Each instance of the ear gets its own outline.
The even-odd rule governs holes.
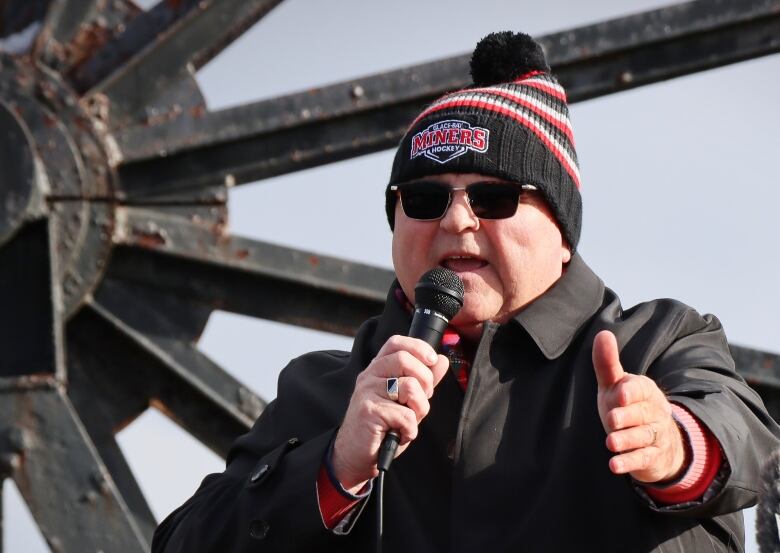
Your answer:
[[[561,255],[562,265],[566,265],[570,261],[572,256],[571,251],[566,241],[563,241],[561,248]]]

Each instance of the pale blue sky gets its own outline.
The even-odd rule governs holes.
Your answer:
[[[776,131],[780,118],[776,95],[780,81],[780,57],[773,56],[573,105],[572,117],[582,171],[584,220],[580,252],[627,306],[654,297],[674,297],[721,318],[733,343],[779,352],[777,316],[780,302],[775,285],[780,269],[775,237],[780,229],[776,214],[780,199],[776,166]],[[673,3],[647,0],[528,1],[398,0],[394,2],[287,0],[197,75],[212,110],[402,66],[468,52],[483,35],[496,30],[520,30],[539,35]],[[383,212],[383,193],[393,152],[384,152],[237,188],[230,193],[230,228],[237,234],[390,268],[390,234]],[[328,348],[349,349],[350,339],[215,311],[198,346],[266,399],[274,398],[277,373],[289,359],[310,350]],[[163,516],[190,496],[206,473],[223,470],[223,462],[158,413],[150,410],[118,437],[156,516]],[[6,552],[47,552],[14,490],[6,484]],[[354,214],[339,208],[345,196],[351,198]],[[752,514],[746,522],[749,543],[753,534]],[[283,207],[295,203],[294,213]]]

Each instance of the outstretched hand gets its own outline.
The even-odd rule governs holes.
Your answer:
[[[607,434],[606,445],[609,450],[618,454],[609,460],[610,471],[616,474],[629,474],[638,481],[649,483],[669,480],[677,476],[683,468],[685,453],[682,435],[672,416],[672,406],[653,380],[645,376],[626,373],[620,363],[617,342],[613,332],[603,331],[596,335],[593,345],[593,363],[598,385],[598,410],[601,421]]]

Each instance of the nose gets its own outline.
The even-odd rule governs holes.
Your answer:
[[[478,230],[480,223],[479,219],[473,212],[470,206],[467,195],[465,190],[456,190],[452,192],[452,198],[449,206],[444,216],[440,221],[441,228],[448,232],[457,234],[467,230]]]

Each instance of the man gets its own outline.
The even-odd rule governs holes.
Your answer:
[[[377,451],[387,431],[398,430],[402,444],[387,477],[384,507],[384,551],[742,551],[745,537],[739,510],[756,502],[758,464],[777,444],[778,430],[759,398],[735,372],[719,321],[672,300],[652,301],[626,310],[576,253],[581,221],[579,175],[564,91],[550,73],[540,47],[527,35],[500,33],[484,38],[472,56],[473,87],[446,95],[429,106],[414,121],[398,147],[386,199],[397,282],[390,291],[383,314],[360,327],[352,352],[316,352],[295,360],[281,373],[277,399],[267,408],[251,432],[235,441],[224,473],[207,477],[195,495],[160,525],[152,550],[157,552],[254,551],[370,551],[375,541]],[[465,283],[464,305],[444,337],[445,356],[418,340],[407,337],[416,282],[436,265],[455,271]]]

